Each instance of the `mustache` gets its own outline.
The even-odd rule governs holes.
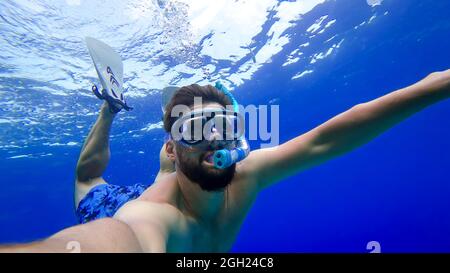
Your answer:
[[[212,142],[210,143],[206,146],[205,151],[211,151],[220,150],[225,148],[228,146],[225,143],[221,142]]]
[[[214,152],[225,148],[227,147],[223,144],[220,144],[220,143],[216,145],[212,144],[211,144],[207,146],[206,146],[199,159],[200,164],[201,163],[204,157],[207,153],[211,153],[211,151],[213,156],[214,154]]]

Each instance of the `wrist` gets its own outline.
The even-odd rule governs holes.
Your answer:
[[[105,101],[101,107],[100,113],[103,117],[108,118],[114,118],[116,114],[112,112],[110,107],[108,103]]]

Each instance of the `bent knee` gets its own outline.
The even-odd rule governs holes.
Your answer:
[[[95,178],[89,179],[85,181],[81,181],[78,179],[76,179],[75,184],[75,207],[78,207],[79,202],[96,186],[102,184],[107,184],[107,182],[101,177],[97,177]]]

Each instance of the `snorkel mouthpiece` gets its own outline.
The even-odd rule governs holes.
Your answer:
[[[213,156],[213,159],[214,165],[216,168],[223,169],[229,167],[232,163],[231,153],[229,150],[223,149],[222,150],[216,151]]]
[[[246,157],[246,154],[243,148],[237,148],[231,150],[223,149],[215,152],[213,157],[214,165],[216,168],[223,169],[227,168],[233,164],[242,160]]]

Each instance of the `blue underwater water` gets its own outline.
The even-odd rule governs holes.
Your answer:
[[[233,247],[232,252],[370,252],[365,248],[370,241],[378,241],[382,252],[450,252],[450,180],[448,175],[450,159],[450,101],[444,101],[430,107],[408,119],[361,148],[324,164],[296,175],[262,192],[252,208]],[[280,104],[280,142],[285,142],[319,125],[326,120],[358,103],[365,102],[416,82],[431,72],[450,68],[450,1],[419,0],[403,1],[386,0],[375,6],[368,5],[366,1],[337,0],[322,2],[300,17],[282,33],[290,39],[270,60],[265,62],[248,78],[239,83],[226,82],[242,105]],[[23,242],[43,238],[76,223],[73,204],[74,171],[81,145],[96,117],[87,113],[96,112],[101,103],[89,91],[89,84],[80,80],[87,95],[68,91],[66,96],[59,96],[45,91],[44,87],[62,92],[70,88],[57,86],[57,78],[48,83],[15,69],[12,57],[3,52],[0,68],[0,243]],[[142,96],[129,97],[128,102],[135,108],[132,112],[121,113],[119,121],[113,127],[111,144],[112,158],[104,178],[110,183],[122,185],[137,183],[151,184],[159,168],[158,155],[164,136],[163,129],[141,130],[147,123],[156,124],[161,120],[160,93],[155,91]],[[261,30],[252,39],[252,52],[239,60],[215,60],[205,55],[197,68],[214,61],[217,67],[230,67],[229,76],[238,73],[237,68],[270,41],[269,28],[280,19],[269,12]],[[15,25],[21,22],[13,20],[16,13],[6,11],[18,6],[2,4],[0,46],[7,48],[14,42],[27,45],[29,54],[34,54],[33,47],[40,48],[40,41],[26,35],[13,35]],[[312,35],[308,28],[326,14],[326,21],[336,20],[323,34]],[[327,52],[330,38],[343,42],[324,58],[311,62],[318,52]],[[134,58],[126,52],[145,43],[138,39],[121,50],[121,55]],[[296,63],[283,65],[296,48],[303,52]],[[183,60],[159,56],[169,66],[177,65]],[[80,49],[80,56],[89,64],[88,54]],[[250,141],[251,148],[258,149],[261,141]],[[214,74],[207,80],[224,79],[228,77]],[[130,80],[148,75],[129,75]],[[40,123],[34,127],[28,120]],[[303,71],[312,71],[296,78]],[[145,82],[139,87],[145,90]],[[64,112],[57,107],[66,107]]]

